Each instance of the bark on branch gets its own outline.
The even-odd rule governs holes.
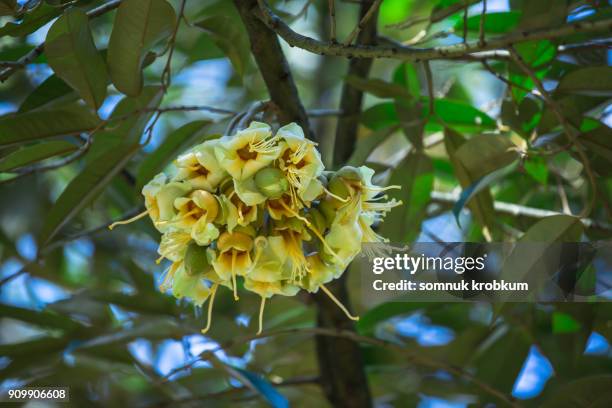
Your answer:
[[[278,33],[288,44],[317,54],[347,57],[352,58],[388,58],[417,61],[437,59],[446,59],[461,58],[474,53],[492,50],[503,49],[517,43],[528,41],[558,38],[577,33],[601,32],[606,33],[612,31],[612,18],[596,21],[581,21],[556,27],[514,32],[504,36],[483,42],[478,41],[474,43],[461,43],[453,45],[425,48],[420,48],[405,46],[373,45],[347,45],[320,41],[293,31],[279,16],[275,15],[264,0],[258,0],[260,7],[260,16],[267,26]]]
[[[279,108],[279,121],[284,124],[292,122],[298,123],[304,130],[306,137],[314,139],[310,129],[306,112],[301,102],[286,59],[283,53],[276,33],[268,28],[255,14],[258,9],[257,0],[234,0],[235,5],[246,28],[250,40],[252,53],[254,57],[268,89],[271,101]]]

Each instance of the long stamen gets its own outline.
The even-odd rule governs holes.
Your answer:
[[[179,262],[175,262],[169,267],[163,280],[159,286],[160,291],[164,291],[168,289],[169,287],[169,282],[173,277],[175,273],[179,266]]]
[[[296,212],[290,208],[283,202],[281,200],[281,205],[286,209],[294,216],[305,223],[305,224],[315,235],[321,241],[324,246],[330,253],[333,256],[342,263],[343,261],[328,244],[320,233],[309,220],[303,217]]]
[[[232,281],[233,290],[234,300],[239,300],[239,298],[237,292],[236,273],[235,269],[235,265],[237,254],[236,250],[232,249],[231,269]]]
[[[339,306],[339,307],[346,315],[350,320],[356,321],[360,320],[358,316],[352,316],[343,304],[322,284],[319,286],[334,303]]]
[[[333,198],[338,200],[344,203],[348,202],[350,199],[349,197],[343,198],[334,194],[326,188],[323,185],[323,188],[324,192]]]
[[[266,298],[262,296],[261,299],[261,301],[259,313],[259,329],[257,333],[255,334],[257,335],[261,334],[263,329],[263,317],[265,305]]]
[[[148,215],[148,210],[145,210],[145,211],[137,215],[126,220],[118,221],[114,222],[108,226],[108,229],[111,230],[117,226],[120,225],[124,225],[138,220]]]
[[[212,286],[210,298],[208,306],[207,317],[207,324],[205,328],[201,330],[201,334],[206,334],[210,328],[211,327],[212,317],[212,310],[216,292],[218,285],[218,283],[216,283]]]

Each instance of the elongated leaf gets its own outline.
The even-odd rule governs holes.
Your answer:
[[[403,161],[392,173],[389,185],[401,185],[401,190],[392,190],[388,192],[389,197],[402,201],[404,205],[397,207],[387,214],[380,228],[381,234],[396,243],[408,243],[415,239],[420,231],[421,223],[425,215],[425,207],[429,204],[431,192],[433,188],[433,167],[431,159],[424,154],[414,152],[405,157]]]
[[[112,32],[110,37],[107,56],[110,76],[117,89],[127,95],[132,96],[139,95],[143,87],[142,64],[148,50],[154,45],[171,34],[176,21],[176,15],[171,5],[164,0],[124,0],[118,8]]]
[[[71,104],[57,108],[45,110],[39,110],[0,117],[0,146],[29,142],[35,140],[57,136],[77,134],[91,130],[98,124],[98,120],[86,107],[76,104]]]
[[[211,37],[216,46],[227,56],[238,75],[242,77],[245,73],[250,54],[250,50],[248,38],[244,30],[240,24],[236,24],[235,20],[228,16],[220,15],[215,15],[199,21],[195,25],[206,31]]]
[[[39,241],[45,246],[58,233],[60,229],[74,218],[80,211],[91,203],[101,192],[112,179],[127,163],[131,157],[141,146],[130,144],[109,151],[96,160],[89,162],[85,168],[71,181],[55,203],[47,216]]]
[[[612,375],[596,375],[578,379],[568,384],[564,384],[553,396],[542,405],[543,408],[600,408],[609,407],[612,403]]]
[[[79,8],[71,8],[52,25],[47,35],[45,45],[45,52],[49,64],[56,74],[63,79],[73,88],[78,91],[81,96],[92,108],[97,110],[105,100],[107,83],[107,72],[105,63],[97,49],[93,40],[86,13]]]
[[[465,166],[456,156],[456,152],[465,141],[462,135],[447,128],[444,139],[446,149],[458,180],[463,189],[467,188],[474,183],[477,179],[470,175]],[[473,215],[480,224],[487,227],[492,231],[495,219],[494,214],[493,201],[488,189],[480,192],[473,197],[467,204]]]
[[[62,13],[62,9],[59,7],[54,7],[47,4],[42,0],[33,10],[29,11],[19,23],[13,22],[9,22],[0,28],[0,37],[8,36],[15,37],[20,37],[28,35],[32,33]]]
[[[13,15],[17,9],[17,4],[16,0],[0,0],[0,16],[2,16]]]
[[[164,168],[172,159],[176,158],[187,141],[191,140],[203,130],[211,122],[207,120],[201,120],[189,123],[176,130],[167,136],[162,144],[142,162],[137,175],[137,185],[139,189],[150,180]]]
[[[605,158],[608,162],[612,163],[612,129],[603,124],[601,126],[586,133],[580,136],[580,141],[592,152],[599,156]]]
[[[22,103],[19,109],[20,113],[40,108],[46,107],[52,104],[60,104],[73,101],[78,99],[78,94],[63,80],[56,75],[51,75],[30,93]]]
[[[418,151],[423,151],[423,139],[425,127],[428,118],[423,117],[421,103],[417,100],[413,100],[405,98],[397,98],[395,101],[395,107],[399,120],[401,126],[404,133],[407,138]]]
[[[478,179],[496,170],[508,165],[518,158],[516,147],[512,141],[507,137],[496,134],[494,135],[479,135],[471,138],[457,149],[456,154],[456,158],[463,163],[464,167],[471,177]]]
[[[595,96],[612,96],[612,67],[608,66],[595,66],[575,70],[562,77],[558,86],[556,92],[570,93]]]
[[[391,136],[398,127],[393,126],[391,127],[376,131],[366,136],[358,138],[355,149],[352,154],[347,163],[347,165],[356,166],[360,166],[364,164],[370,155],[377,147]]]
[[[42,143],[20,149],[8,155],[0,160],[0,172],[4,172],[33,163],[52,157],[62,155],[76,150],[77,146],[65,141],[52,141],[50,142]]]
[[[73,330],[82,326],[70,318],[47,310],[39,311],[21,308],[8,305],[0,304],[0,316],[11,318],[43,327],[65,330]]]
[[[406,88],[410,95],[414,98],[419,98],[421,94],[420,82],[419,77],[415,64],[409,63],[403,63],[394,71],[393,78],[393,82],[402,86]]]

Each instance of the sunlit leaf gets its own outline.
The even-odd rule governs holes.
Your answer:
[[[484,22],[484,29],[486,33],[495,34],[503,34],[512,31],[517,25],[521,17],[521,13],[516,11],[509,11],[507,12],[497,12],[487,13]],[[467,21],[467,27],[469,31],[474,31],[478,32],[480,30],[481,18],[482,14],[478,12],[478,14],[470,16]],[[455,32],[463,32],[464,26],[463,19],[460,19],[455,26]]]
[[[18,150],[1,159],[0,160],[0,172],[4,172],[43,160],[51,157],[58,156],[74,151],[78,148],[75,144],[64,141],[53,141],[49,142],[41,143],[35,145],[26,147]]]

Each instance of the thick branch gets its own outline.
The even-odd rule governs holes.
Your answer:
[[[419,48],[403,46],[357,45],[346,45],[319,41],[294,31],[276,15],[272,12],[264,0],[259,0],[262,21],[281,36],[289,45],[298,47],[317,54],[339,56],[354,58],[389,58],[418,61],[436,59],[447,59],[460,58],[473,53],[484,51],[506,48],[514,44],[528,41],[557,38],[577,33],[602,32],[608,32],[612,30],[612,18],[598,21],[582,21],[557,27],[514,32],[502,37],[490,40],[482,44],[478,42],[426,48]]]
[[[44,52],[44,46],[44,41],[18,60],[0,72],[0,82],[3,82],[19,69],[23,68],[34,61],[39,56]],[[87,12],[87,16],[90,18],[94,18],[102,15],[120,6],[121,0],[113,0]]]
[[[276,33],[268,28],[255,14],[258,9],[257,0],[234,0],[235,5],[246,28],[250,40],[252,53],[254,57],[268,89],[271,101],[279,107],[279,118],[282,124],[296,122],[304,129],[306,136],[312,139],[306,112],[299,99],[298,92],[286,59],[283,53]]]
[[[362,91],[345,82],[343,87],[340,105],[340,109],[345,115],[338,120],[334,149],[334,165],[340,166],[348,160],[354,150],[362,103],[363,95]],[[357,44],[373,45],[377,44],[377,31],[376,27],[377,17],[377,12],[375,15],[370,17],[358,33]],[[367,78],[372,64],[372,59],[352,59],[349,64],[347,75],[362,78]],[[363,21],[373,7],[366,3],[361,6],[360,20]]]

